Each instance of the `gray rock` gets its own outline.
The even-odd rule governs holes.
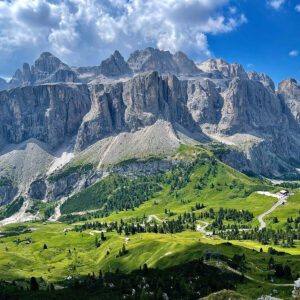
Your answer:
[[[283,112],[281,102],[274,93],[272,93],[261,84],[256,81],[236,77],[231,82],[228,89],[223,93],[224,101],[224,105],[222,109],[222,117],[218,127],[220,132],[223,133],[230,134],[238,132],[248,132],[252,130],[257,131],[271,132],[274,128],[278,127],[278,131],[281,128],[288,129],[288,118]]]
[[[22,71],[19,69],[16,71],[9,84],[10,88],[19,87],[42,84],[46,83],[67,82],[79,82],[76,73],[68,66],[59,60],[59,59],[48,52],[43,52],[40,56],[35,62],[33,66],[30,67],[28,63],[24,63]]]
[[[19,143],[31,138],[35,138],[46,143],[51,147],[55,147],[63,143],[66,139],[71,137],[76,134],[84,116],[90,109],[89,91],[86,85],[77,85],[69,86],[61,84],[49,85],[31,86],[4,91],[0,92],[0,139],[8,143]]]
[[[287,79],[289,80],[285,80],[280,83],[278,89],[278,93],[279,97],[281,97],[287,106],[291,113],[294,119],[297,123],[300,123],[300,87],[295,79]]]
[[[79,130],[77,138],[76,149],[81,150],[96,141],[108,135],[124,131],[135,131],[146,126],[152,125],[159,119],[176,122],[192,130],[194,125],[192,117],[186,105],[187,98],[186,91],[186,82],[179,81],[177,77],[173,76],[161,77],[155,72],[140,74],[127,81],[110,84],[99,84],[91,86],[91,96],[92,104],[90,112],[86,115]]]
[[[30,197],[33,199],[41,200],[45,198],[47,187],[47,186],[44,180],[42,179],[38,179],[40,180],[33,181],[30,185],[29,192],[28,192]]]
[[[196,80],[192,81],[192,80],[188,81],[187,89],[187,93],[188,97],[187,106],[192,115],[195,122],[199,124],[206,123],[218,124],[221,118],[221,110],[224,102],[223,98],[220,94],[216,85],[211,81],[211,80],[207,79],[202,82]]]
[[[4,205],[10,202],[14,199],[17,194],[18,190],[16,186],[14,186],[11,180],[7,180],[2,178],[0,178],[0,206],[3,205]]]
[[[3,90],[7,89],[8,88],[8,84],[6,80],[0,77],[0,91]]]
[[[194,65],[181,51],[173,55],[169,52],[149,48],[132,53],[127,64],[117,51],[99,66],[82,68],[81,72],[92,72],[85,80],[90,84],[71,83],[77,78],[79,68],[73,70],[49,53],[43,53],[32,67],[24,63],[22,71],[18,69],[10,85],[24,86],[0,92],[0,143],[2,151],[0,158],[0,173],[13,179],[12,184],[0,187],[1,203],[8,202],[18,193],[28,192],[32,198],[58,199],[93,183],[103,175],[100,169],[104,166],[111,166],[125,159],[157,155],[166,155],[174,152],[184,142],[195,144],[199,141],[217,141],[230,146],[231,151],[224,153],[222,160],[239,170],[271,177],[299,178],[300,154],[300,89],[296,81],[291,79],[282,82],[277,92],[274,91],[274,84],[268,75],[251,72],[247,74],[240,65],[227,63],[223,60],[211,59],[198,65],[199,72]],[[46,175],[59,150],[72,141],[70,152],[75,142],[74,160],[78,162],[87,161],[98,167],[99,171],[92,171],[86,174],[74,172],[51,182]],[[134,165],[126,169],[119,167],[118,171],[132,174],[136,172],[150,172],[152,168],[159,171],[161,165],[149,165],[147,166]],[[132,76],[131,69],[137,74]],[[97,80],[91,81],[96,76]]]
[[[247,73],[250,80],[254,80],[260,82],[265,86],[270,88],[273,91],[275,91],[275,85],[271,78],[266,74],[262,73],[257,73],[252,71]]]
[[[101,62],[100,66],[99,67],[99,73],[109,77],[112,76],[119,76],[130,75],[132,74],[132,70],[130,69],[128,65],[125,61],[122,55],[121,55],[119,51],[115,51],[109,58]]]
[[[131,69],[136,73],[151,71],[156,71],[162,74],[169,74],[167,73],[176,74],[194,75],[200,73],[193,61],[189,60],[185,54],[181,52],[177,52],[174,56],[169,51],[165,51],[149,47],[143,50],[137,50],[131,54],[128,60],[128,64]]]
[[[197,66],[201,71],[206,72],[213,75],[214,78],[222,78],[231,79],[235,77],[248,78],[247,73],[246,73],[241,65],[236,63],[232,64],[227,63],[227,62],[222,59],[215,59],[211,58],[201,63],[197,64]]]
[[[199,70],[193,61],[188,58],[183,52],[179,51],[180,52],[176,52],[173,56],[173,59],[177,66],[180,74],[189,75],[197,75],[202,72],[200,71],[199,73]]]

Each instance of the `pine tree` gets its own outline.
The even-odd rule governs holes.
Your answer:
[[[38,291],[39,289],[39,285],[35,277],[31,277],[30,282],[30,290],[33,291]]]

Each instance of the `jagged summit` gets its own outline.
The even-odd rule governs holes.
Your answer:
[[[99,67],[99,73],[104,75],[105,76],[116,76],[131,75],[132,72],[128,65],[125,61],[123,57],[118,50],[115,50],[115,51],[110,57],[105,60],[102,61]]]
[[[275,91],[275,85],[273,81],[267,74],[263,73],[259,73],[252,71],[248,72],[247,73],[250,80],[255,80],[261,82],[264,86],[268,87],[272,90]]]
[[[58,70],[59,69],[65,69],[69,70],[70,68],[58,58],[49,52],[42,52],[40,56],[34,63],[33,69],[37,71],[37,70],[50,74]]]
[[[127,137],[134,135],[136,148],[133,157],[144,150],[144,146],[138,143],[143,140],[142,133],[154,130],[154,136],[159,136],[157,122],[163,122],[174,134],[165,136],[162,140],[165,144],[161,144],[158,148],[170,149],[170,136],[183,136],[177,131],[178,127],[194,143],[215,141],[232,146],[234,150],[224,154],[222,160],[241,170],[271,177],[285,177],[294,178],[299,176],[300,160],[300,90],[296,80],[290,79],[281,82],[277,92],[272,80],[268,75],[255,72],[246,72],[241,65],[228,63],[222,59],[209,59],[197,65],[182,52],[173,53],[152,48],[132,52],[127,62],[117,50],[98,66],[90,67],[71,68],[49,52],[43,52],[31,67],[27,62],[15,74],[9,85],[17,89],[0,91],[0,145],[4,147],[13,147],[30,139],[44,143],[49,152],[58,150],[67,141],[72,141],[75,158],[96,144],[102,147],[109,140],[115,141],[109,148],[115,157],[111,157],[108,161],[115,161],[123,154],[116,147],[127,144]],[[63,84],[77,81],[80,84]],[[182,141],[171,145],[187,142],[186,138]],[[11,168],[11,177],[16,172]],[[130,153],[131,149],[126,149],[126,155]],[[99,156],[100,162],[105,161]],[[158,141],[152,141],[156,146]],[[20,173],[29,171],[24,169]]]
[[[131,69],[136,73],[148,71],[156,71],[162,74],[166,74],[170,73],[180,75],[178,74],[193,75],[201,73],[197,68],[193,61],[192,61],[182,52],[178,52],[173,55],[169,51],[165,51],[149,47],[143,50],[137,50],[131,54],[128,60],[128,64]]]
[[[247,77],[247,74],[242,66],[242,65],[235,63],[231,64],[219,58],[211,58],[203,62],[197,64],[197,67],[202,71],[207,73],[211,73],[213,74],[215,78],[224,78],[243,77]]]
[[[15,73],[10,82],[9,85],[12,88],[22,86],[26,86],[46,83],[63,82],[77,82],[78,80],[76,74],[72,71],[68,65],[64,63],[58,58],[49,52],[43,52],[30,68],[30,66],[28,63],[24,63],[22,70],[18,69]]]

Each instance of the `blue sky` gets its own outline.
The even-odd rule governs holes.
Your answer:
[[[269,74],[277,82],[290,76],[300,80],[300,39],[299,35],[300,21],[300,0],[134,0],[10,0],[0,0],[0,76],[9,78],[24,61],[32,63],[42,51],[50,51],[70,65],[97,65],[117,48],[126,58],[133,50],[152,46],[173,52],[181,50],[198,62],[211,57],[221,57],[228,61],[242,63],[247,70],[251,69]]]

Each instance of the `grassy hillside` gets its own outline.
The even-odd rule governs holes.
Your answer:
[[[145,266],[158,270],[165,279],[170,278],[169,268],[181,267],[193,261],[203,261],[203,268],[216,268],[221,272],[231,274],[234,284],[204,291],[203,297],[219,289],[230,288],[252,299],[263,294],[272,294],[283,299],[290,299],[293,281],[300,275],[300,239],[297,233],[298,227],[297,219],[300,208],[300,192],[296,189],[285,205],[280,206],[271,214],[265,217],[268,230],[258,231],[258,216],[272,207],[278,199],[255,193],[258,191],[270,191],[274,193],[280,189],[261,179],[248,177],[217,160],[212,153],[197,147],[184,147],[171,159],[177,162],[172,170],[155,176],[131,177],[112,175],[72,197],[61,206],[64,221],[68,215],[69,223],[47,223],[37,222],[6,226],[0,229],[4,237],[0,238],[0,278],[10,281],[18,280],[20,286],[28,286],[28,278],[35,276],[44,290],[51,282],[55,286],[70,286],[74,279],[80,280],[75,284],[93,286],[97,276],[90,276],[100,272],[104,274],[134,274],[131,282],[124,281],[124,285],[131,286],[151,299],[159,299],[155,294],[167,287],[152,287],[155,291],[152,297],[149,291],[141,290],[134,283],[140,275],[133,273]],[[119,293],[123,287],[119,286],[115,288],[101,290],[101,293]],[[88,210],[97,210],[96,212],[79,216],[70,214]],[[229,241],[220,237],[230,231],[236,232]],[[252,232],[253,238],[246,240],[241,235]],[[275,215],[280,219],[275,225],[272,221]],[[292,237],[292,244],[282,242]],[[193,282],[192,294],[194,299],[196,292]],[[279,239],[279,243],[274,243],[274,235]],[[191,282],[196,278],[203,276],[200,271]],[[286,222],[291,216],[294,221]],[[278,232],[269,233],[272,228]],[[187,282],[186,276],[181,281]],[[62,299],[67,294],[61,293]]]

